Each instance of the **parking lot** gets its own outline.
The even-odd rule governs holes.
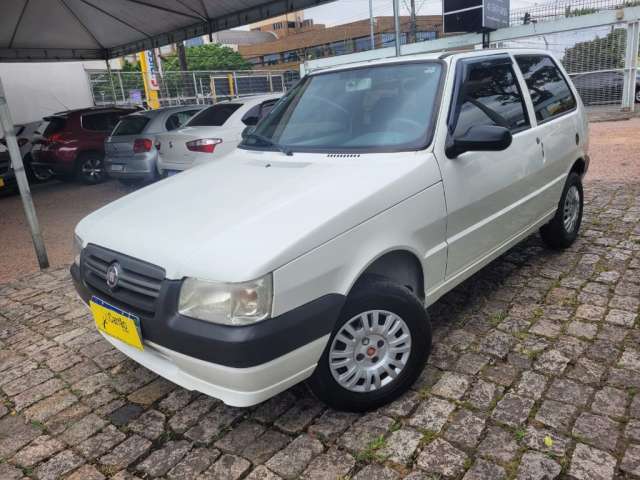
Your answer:
[[[591,124],[591,168],[587,178],[585,216],[580,239],[568,250],[557,254],[546,249],[535,234],[441,299],[430,311],[434,329],[434,349],[423,375],[407,395],[380,410],[363,415],[328,410],[300,385],[258,406],[245,409],[227,407],[217,400],[181,389],[124,357],[97,334],[88,312],[74,292],[68,273],[73,225],[87,213],[131,190],[111,181],[94,187],[56,182],[40,185],[33,192],[53,267],[39,274],[17,195],[0,197],[2,260],[0,267],[0,478],[75,479],[130,478],[205,479],[437,479],[589,479],[640,478],[640,359],[638,321],[640,298],[640,119]]]

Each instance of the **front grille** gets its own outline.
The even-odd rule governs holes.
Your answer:
[[[160,292],[165,275],[165,271],[160,267],[148,263],[90,243],[82,252],[81,263],[81,274],[83,279],[92,292],[107,302],[111,301],[117,306],[145,318],[152,318],[155,313]],[[106,280],[108,267],[117,261],[121,268],[118,283],[113,289],[108,286]]]

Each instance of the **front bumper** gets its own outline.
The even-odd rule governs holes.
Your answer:
[[[119,350],[156,373],[188,389],[203,392],[236,406],[248,406],[264,400],[310,376],[324,348],[346,298],[341,295],[327,295],[276,317],[251,325],[234,327],[214,324],[180,315],[176,310],[181,282],[165,280],[157,312],[153,318],[140,320],[145,351],[141,352],[113,338],[106,338]],[[90,287],[83,279],[79,267],[74,264],[70,270],[76,289],[87,304],[93,294],[126,311],[128,307],[119,303]]]

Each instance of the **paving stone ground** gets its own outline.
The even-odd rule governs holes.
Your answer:
[[[391,479],[538,480],[549,479],[603,480],[640,478],[640,183],[587,182],[585,216],[580,239],[566,252],[551,252],[533,235],[442,299],[430,309],[434,330],[434,351],[422,376],[404,397],[378,411],[362,415],[331,411],[315,400],[299,385],[254,408],[228,408],[216,400],[179,388],[125,358],[96,333],[87,310],[76,297],[66,268],[56,269],[0,285],[0,479],[196,479]]]

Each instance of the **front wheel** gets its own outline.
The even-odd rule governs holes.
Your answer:
[[[540,229],[541,237],[546,244],[552,248],[557,249],[564,249],[569,247],[577,238],[582,219],[583,209],[583,189],[580,175],[572,171],[567,178],[556,213],[552,220]]]
[[[371,277],[361,282],[348,297],[340,317],[313,375],[308,381],[311,390],[322,401],[334,409],[350,411],[367,411],[389,403],[407,390],[422,372],[431,347],[431,330],[426,311],[421,301],[408,289],[381,277]]]
[[[77,179],[86,184],[92,185],[100,183],[105,180],[105,174],[103,158],[98,153],[85,153],[79,159],[76,172]]]

